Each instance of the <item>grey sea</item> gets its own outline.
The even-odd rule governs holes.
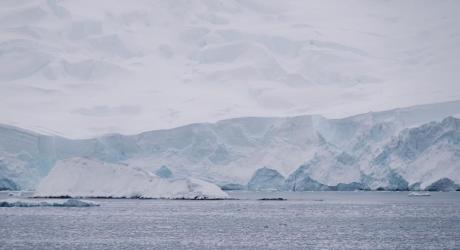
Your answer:
[[[0,249],[460,249],[460,192],[431,193],[431,196],[409,197],[407,192],[268,192],[250,192],[236,191],[229,194],[238,200],[212,200],[206,201],[170,200],[110,199],[95,199],[101,206],[81,208],[53,207],[0,207]],[[258,200],[262,198],[277,198],[278,196],[287,200]],[[0,193],[0,199],[8,198],[6,193]]]

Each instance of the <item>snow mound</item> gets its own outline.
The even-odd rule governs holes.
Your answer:
[[[103,162],[81,158],[73,158],[65,160],[59,161],[46,177],[42,181],[39,185],[34,196],[41,197],[61,197],[65,196],[76,197],[139,198],[193,199],[219,199],[226,198],[229,196],[217,186],[211,183],[197,179],[191,178],[171,180],[163,179],[142,169],[125,165],[110,164]]]
[[[0,200],[0,207],[89,207],[98,206],[100,205],[94,202],[76,199],[54,200],[36,200],[16,199],[9,199],[5,200]]]

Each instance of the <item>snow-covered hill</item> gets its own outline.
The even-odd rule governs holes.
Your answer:
[[[142,169],[153,174],[165,166],[173,173],[175,178],[188,177],[198,177],[221,185],[228,184],[246,184],[256,171],[265,166],[276,170],[287,179],[299,166],[304,165],[301,173],[325,185],[333,186],[355,182],[361,182],[374,188],[392,186],[397,188],[402,184],[398,176],[403,176],[410,184],[421,182],[425,186],[438,179],[451,176],[459,167],[456,160],[458,156],[457,119],[453,118],[443,119],[448,116],[457,114],[460,109],[460,101],[405,108],[382,112],[364,114],[342,119],[329,119],[319,116],[302,116],[282,118],[259,118],[251,117],[225,120],[215,123],[194,124],[167,130],[150,131],[135,135],[122,135],[116,134],[82,140],[72,140],[57,136],[43,135],[9,126],[0,126],[0,179],[7,179],[22,188],[34,188],[41,179],[48,174],[56,161],[76,157],[90,158],[109,163],[123,164]],[[419,140],[413,138],[423,138],[423,148],[417,147],[415,152],[412,145]],[[402,152],[409,152],[412,158],[408,161]],[[401,143],[406,141],[408,146],[403,148]]]
[[[85,138],[113,132],[133,134],[154,129],[170,128],[195,122],[211,122],[234,117],[259,116],[292,116],[302,114],[322,114],[331,117],[342,117],[374,110],[384,110],[397,107],[459,99],[460,95],[459,79],[460,33],[459,17],[460,5],[459,1],[393,1],[327,0],[323,1],[233,0],[197,0],[191,1],[151,0],[1,0],[0,8],[0,122],[53,134],[59,133],[72,138]]]

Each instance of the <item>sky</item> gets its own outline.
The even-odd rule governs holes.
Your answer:
[[[0,122],[44,133],[61,135],[72,138],[84,138],[110,133],[132,134],[155,129],[169,128],[196,122],[212,122],[229,118],[247,116],[290,116],[304,114],[318,114],[335,118],[373,111],[460,99],[460,16],[460,1],[433,0],[411,1],[281,1],[231,0],[161,1],[135,0],[129,1],[5,0],[0,2]]]

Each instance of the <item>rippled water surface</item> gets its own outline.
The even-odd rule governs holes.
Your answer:
[[[191,249],[396,249],[460,249],[460,192],[442,193],[434,193],[427,197],[409,197],[406,192],[320,192],[284,193],[230,192],[231,196],[240,200],[203,201],[104,199],[94,200],[102,206],[85,208],[46,207],[22,208],[0,208],[0,249]],[[268,197],[285,197],[286,201],[261,201],[257,199]],[[4,192],[0,198],[6,198]]]

